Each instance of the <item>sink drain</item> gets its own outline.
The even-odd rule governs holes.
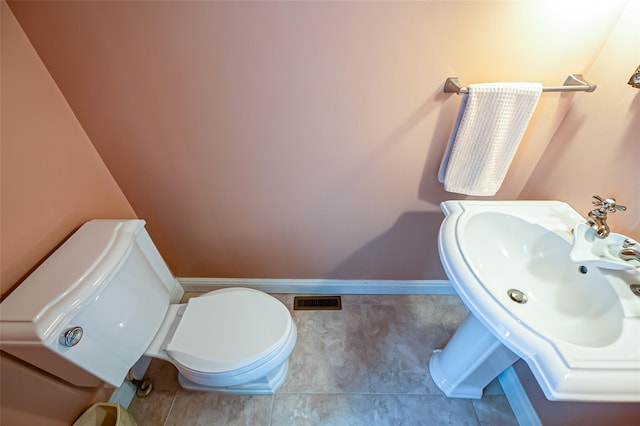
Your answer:
[[[630,290],[631,290],[633,294],[640,297],[640,284],[636,283],[630,285]]]
[[[517,303],[522,304],[526,303],[528,301],[528,297],[521,291],[517,289],[510,289],[506,292],[510,298]]]

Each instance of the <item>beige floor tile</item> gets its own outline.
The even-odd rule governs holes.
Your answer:
[[[485,396],[500,395],[504,395],[504,392],[502,387],[498,379],[499,378],[495,378],[484,390],[483,395]]]
[[[206,392],[178,391],[170,414],[165,424],[169,426],[223,426],[246,425],[258,426],[263,425],[268,426],[270,422],[273,395],[234,395]]]
[[[473,404],[481,425],[486,426],[492,426],[496,425],[507,426],[517,426],[518,423],[504,395],[486,395],[480,400],[472,400]]]
[[[354,426],[358,425],[369,426],[373,424],[373,417],[370,397],[366,395],[338,394],[277,394],[274,400],[272,426],[312,426],[316,425],[329,426]]]
[[[178,380],[178,371],[171,363],[158,359],[153,359],[150,364],[145,376],[151,379],[155,390],[171,390],[175,391],[181,389]]]
[[[365,314],[366,357],[369,373],[370,393],[406,393],[429,394],[439,392],[428,372],[428,362],[434,348],[444,344],[448,338],[437,313],[432,306],[416,305],[404,306],[398,305],[364,306]]]
[[[451,337],[462,323],[469,313],[466,307],[462,304],[445,304],[443,305],[436,305],[435,308],[439,314],[443,325],[448,335]]]
[[[144,398],[139,398],[135,397],[129,406],[128,410],[134,418],[139,426],[154,426],[163,425],[171,409],[177,391],[166,391],[154,390],[150,395]]]
[[[432,295],[433,300],[434,304],[439,305],[464,305],[459,296],[455,295]]]
[[[391,304],[396,305],[425,304],[429,305],[433,304],[432,296],[428,295],[342,295],[343,305],[357,305],[361,304],[366,305],[386,305]]]
[[[373,398],[374,426],[394,426],[398,425],[415,426],[429,425],[448,426],[472,426],[479,425],[472,403],[468,400],[452,399],[437,395],[375,395]]]
[[[359,307],[354,306],[347,310],[335,311],[295,311],[294,316],[298,329],[298,340],[289,361],[289,374],[286,382],[282,387],[282,392],[367,392],[368,386],[367,366],[362,351],[366,344],[362,331],[362,313]]]

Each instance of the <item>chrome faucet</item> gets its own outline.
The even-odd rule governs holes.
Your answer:
[[[630,239],[626,239],[623,243],[622,247],[624,248],[619,252],[619,256],[621,259],[626,261],[635,260],[640,262],[640,251],[636,248],[632,248],[638,244]]]
[[[611,198],[602,199],[600,196],[594,194],[592,204],[597,207],[598,207],[589,212],[588,217],[587,224],[596,230],[596,236],[600,238],[605,238],[610,234],[610,229],[606,222],[608,213],[615,213],[617,210],[622,211],[626,211],[626,207],[621,205],[617,205],[615,199]]]

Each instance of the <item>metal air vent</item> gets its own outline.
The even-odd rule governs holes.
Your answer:
[[[294,310],[341,310],[341,296],[294,296]]]

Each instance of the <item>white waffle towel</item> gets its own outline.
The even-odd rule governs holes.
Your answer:
[[[478,196],[493,196],[500,187],[519,144],[534,111],[542,91],[542,85],[538,83],[485,83],[468,85],[469,93],[463,97],[456,120],[438,174],[439,181],[444,183],[445,191]]]

